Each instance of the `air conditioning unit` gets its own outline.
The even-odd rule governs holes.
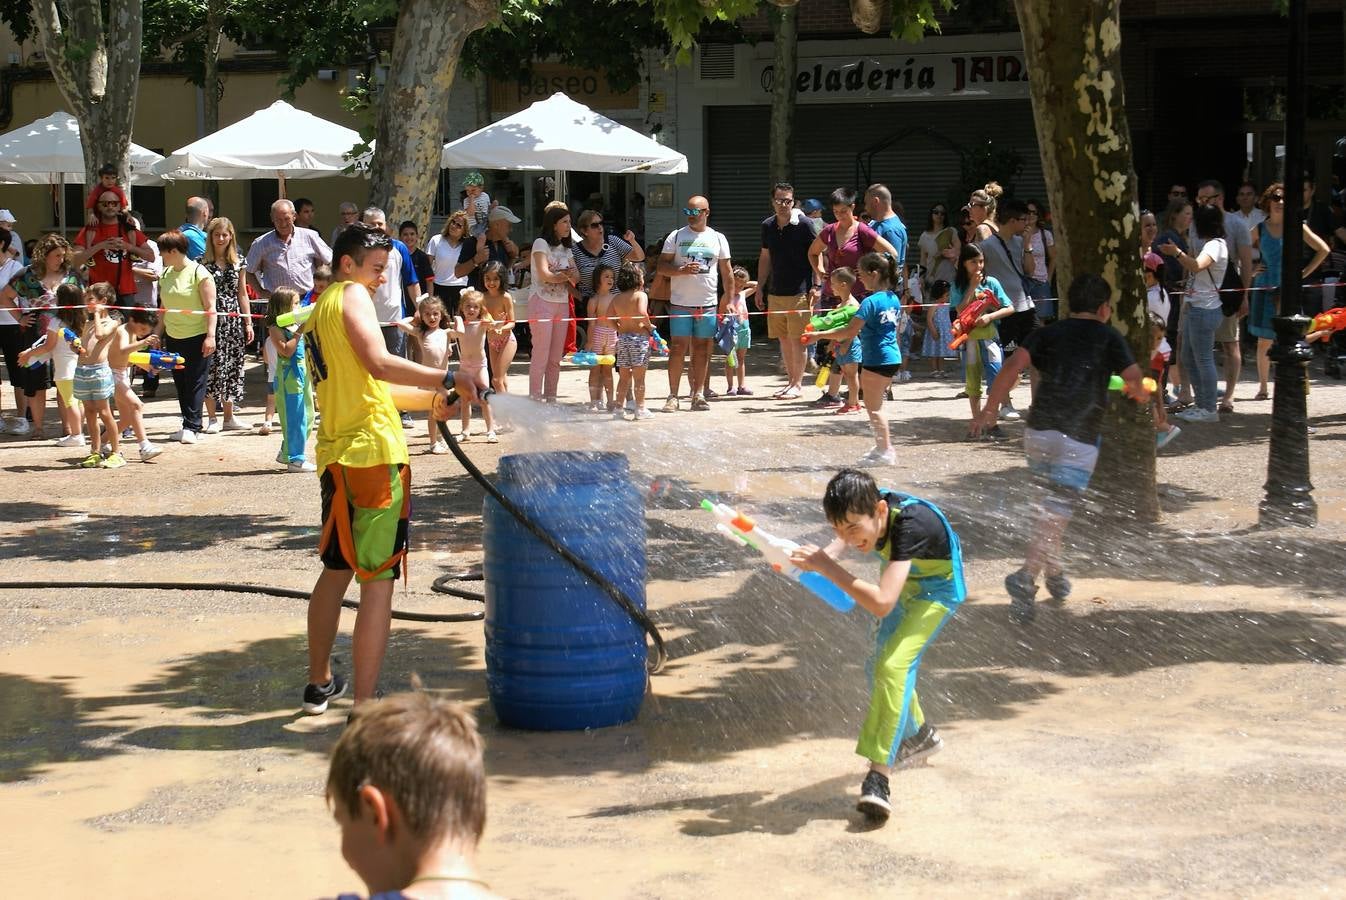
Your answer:
[[[727,81],[733,81],[737,79],[736,48],[734,44],[726,43],[707,43],[698,45],[696,65],[697,80],[702,82],[722,84]]]

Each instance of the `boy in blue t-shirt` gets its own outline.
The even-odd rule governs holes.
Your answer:
[[[889,778],[893,769],[910,767],[943,748],[938,732],[926,722],[915,691],[918,667],[923,653],[966,596],[959,539],[943,513],[927,500],[880,489],[867,473],[850,469],[838,472],[829,482],[823,500],[824,511],[838,538],[827,547],[802,546],[791,555],[791,562],[802,570],[821,573],[878,619],[873,656],[870,663],[871,693],[868,711],[855,751],[871,762],[856,807],[872,821],[885,821],[891,813]],[[846,546],[878,557],[882,567],[877,585],[857,578],[833,558]]]
[[[1144,375],[1120,333],[1106,324],[1111,317],[1111,286],[1098,275],[1083,274],[1075,278],[1068,291],[1069,317],[1032,332],[1004,365],[990,390],[985,410],[973,421],[973,434],[996,426],[997,412],[1024,369],[1031,366],[1038,372],[1038,385],[1026,424],[1024,444],[1028,465],[1040,491],[1039,508],[1023,567],[1007,576],[1004,583],[1011,597],[1010,618],[1017,624],[1028,624],[1035,616],[1034,602],[1039,574],[1053,600],[1066,600],[1072,587],[1061,566],[1061,540],[1075,508],[1088,485],[1097,460],[1102,420],[1112,375],[1120,372],[1127,396],[1149,398],[1141,382]]]

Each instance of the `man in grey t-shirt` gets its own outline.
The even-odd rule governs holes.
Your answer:
[[[1251,233],[1241,216],[1226,210],[1223,185],[1218,180],[1208,179],[1197,186],[1196,203],[1202,206],[1215,206],[1223,211],[1223,224],[1230,262],[1236,266],[1241,284],[1245,291],[1240,309],[1235,315],[1225,316],[1215,335],[1215,340],[1223,352],[1223,373],[1226,385],[1218,407],[1220,412],[1233,412],[1234,388],[1238,380],[1242,362],[1239,334],[1240,320],[1247,315],[1249,303],[1247,289],[1251,287],[1253,272]],[[1199,254],[1205,242],[1196,240],[1194,228],[1189,236],[1194,255]]]

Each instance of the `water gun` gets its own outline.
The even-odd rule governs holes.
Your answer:
[[[1346,307],[1337,307],[1315,315],[1309,328],[1309,334],[1317,334],[1317,339],[1327,340],[1331,333],[1346,329]]]
[[[802,571],[791,563],[790,554],[800,546],[794,542],[770,534],[757,527],[755,522],[727,505],[714,503],[708,499],[702,499],[699,505],[717,518],[716,529],[732,541],[740,542],[760,552],[775,571],[798,582],[836,610],[844,613],[853,608],[856,601],[820,573]]]
[[[988,290],[982,289],[977,292],[972,299],[967,302],[959,312],[951,327],[954,336],[947,348],[955,351],[967,341],[970,333],[976,326],[976,320],[983,315],[993,311],[999,307],[999,300]]]
[[[651,351],[654,355],[667,357],[670,353],[669,346],[665,339],[661,336],[655,327],[650,334],[650,343]]]
[[[858,306],[846,305],[812,317],[804,329],[806,334],[831,330],[842,327],[848,324],[858,310]],[[801,343],[807,343],[806,338],[801,336]]]
[[[68,344],[73,351],[78,354],[83,352],[82,342],[79,336],[71,329],[67,327],[62,329],[62,337]]]
[[[144,368],[160,371],[170,371],[176,369],[182,369],[185,365],[185,358],[175,353],[159,350],[150,350],[131,353],[128,358],[129,363]]]
[[[20,358],[26,354],[29,361],[25,364],[27,368],[37,368],[45,364],[45,359],[39,358],[47,353],[45,349],[48,339],[48,335],[45,331],[38,340],[29,348],[21,353]]]
[[[1129,390],[1124,379],[1119,375],[1115,374],[1110,377],[1108,390],[1122,392],[1133,399],[1139,402],[1147,401],[1152,393],[1157,390],[1157,382],[1152,377],[1144,377],[1141,381],[1141,388],[1134,392]]]
[[[575,365],[580,367],[611,366],[615,365],[615,356],[606,354],[602,355],[597,354],[591,351],[577,351],[570,356],[570,362]]]
[[[307,306],[303,306],[298,309],[283,313],[277,316],[276,321],[276,325],[281,328],[288,328],[298,326],[302,326],[311,316],[315,308],[316,304],[311,304]]]

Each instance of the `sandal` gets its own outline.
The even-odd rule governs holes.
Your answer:
[[[1221,403],[1218,408],[1218,412],[1222,414],[1233,414],[1234,412],[1233,404]]]
[[[789,387],[776,399],[787,400],[799,399],[802,395],[801,389],[793,387]]]
[[[1269,395],[1267,391],[1260,391],[1252,398],[1256,401],[1265,401],[1269,399]]]

